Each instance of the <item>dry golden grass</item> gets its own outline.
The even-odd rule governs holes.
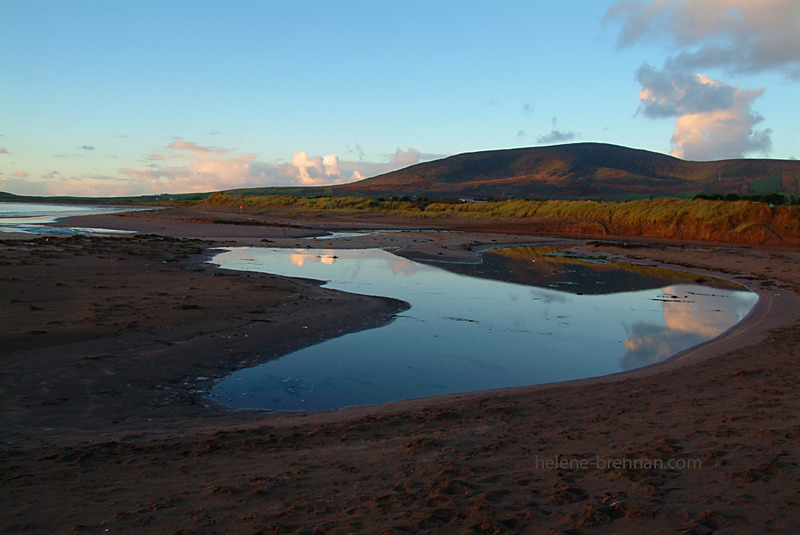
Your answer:
[[[785,244],[800,244],[800,206],[776,206],[746,201],[728,202],[706,200],[660,199],[623,202],[573,201],[550,200],[546,201],[512,200],[474,203],[459,203],[412,201],[389,201],[355,197],[302,198],[283,196],[246,196],[217,193],[202,202],[211,205],[238,208],[247,213],[262,214],[278,209],[290,208],[293,213],[372,213],[414,218],[484,218],[529,223],[532,230],[624,236],[643,236],[739,243],[779,242]]]

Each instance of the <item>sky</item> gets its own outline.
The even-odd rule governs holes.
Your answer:
[[[369,1],[319,0],[0,0],[0,191],[23,195],[112,196],[210,191],[246,187],[348,183],[420,162],[466,152],[578,142],[611,143],[701,161],[745,157],[787,159],[800,157],[800,3],[796,0],[522,0],[373,0]]]

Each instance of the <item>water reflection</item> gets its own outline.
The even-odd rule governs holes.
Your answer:
[[[291,264],[298,267],[302,267],[307,262],[320,262],[327,265],[332,265],[335,261],[336,257],[333,252],[324,252],[321,254],[313,254],[301,249],[297,249],[289,255]]]
[[[731,319],[726,311],[714,308],[716,300],[716,294],[694,292],[681,286],[666,287],[663,292],[673,298],[662,303],[666,327],[674,330],[698,334],[707,338],[714,337],[721,334],[720,325],[728,323]],[[682,294],[684,300],[680,299]]]
[[[546,287],[579,294],[604,294],[646,289],[660,288],[670,284],[688,283],[707,284],[713,287],[736,289],[744,289],[739,285],[725,280],[704,278],[694,274],[658,267],[622,262],[611,262],[601,256],[589,257],[576,257],[562,254],[564,247],[560,245],[519,246],[494,249],[483,254],[482,262],[477,265],[441,264],[440,268],[468,276],[476,276],[515,283]]]
[[[327,287],[353,292],[387,296],[409,301],[411,308],[387,326],[342,336],[259,366],[237,372],[220,381],[211,394],[232,408],[257,408],[275,410],[321,410],[442,394],[551,382],[606,374],[654,363],[722,332],[742,319],[756,301],[755,294],[706,279],[702,285],[686,283],[697,276],[664,271],[639,273],[588,260],[582,265],[573,259],[513,257],[506,254],[486,255],[488,265],[436,266],[414,262],[381,250],[235,248],[217,255],[213,261],[224,267],[328,281]],[[513,267],[513,277],[503,273],[501,266]],[[635,287],[620,291],[626,278]]]
[[[87,235],[104,234],[127,234],[133,232],[116,230],[78,227],[59,227],[47,225],[63,217],[149,210],[153,208],[92,205],[48,204],[44,203],[13,203],[0,202],[0,231],[4,232],[37,234],[55,236],[67,236],[77,234]]]
[[[658,362],[678,352],[683,348],[694,346],[721,334],[740,319],[735,310],[724,310],[717,307],[720,300],[717,293],[700,293],[690,286],[676,285],[663,288],[663,295],[655,299],[662,301],[663,324],[636,323],[628,327],[628,336],[625,340],[626,353],[622,358],[621,367],[626,370],[644,366]]]

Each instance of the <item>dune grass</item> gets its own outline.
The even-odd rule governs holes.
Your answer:
[[[340,213],[345,214],[369,213],[416,218],[473,218],[511,221],[528,226],[532,232],[543,231],[616,236],[643,236],[740,243],[782,242],[788,244],[800,244],[800,206],[770,206],[766,204],[746,201],[727,202],[698,199],[661,199],[624,202],[507,200],[491,202],[457,203],[447,202],[380,200],[358,197],[333,197],[303,198],[284,196],[247,196],[216,193],[199,203],[238,209],[243,212],[255,214],[269,213],[278,209],[298,214]]]

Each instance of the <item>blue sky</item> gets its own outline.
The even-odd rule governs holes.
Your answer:
[[[740,157],[800,158],[798,87],[800,80],[800,4],[793,0],[736,1],[730,0],[633,1],[570,0],[558,1],[356,1],[0,0],[0,190],[20,194],[69,195],[115,195],[199,191],[266,185],[314,185],[347,182],[430,159],[471,151],[585,141],[607,142],[700,160]]]

